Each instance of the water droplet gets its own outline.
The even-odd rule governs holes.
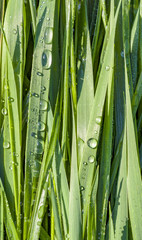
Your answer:
[[[42,99],[40,101],[40,110],[44,111],[47,110],[47,101],[46,101]]]
[[[3,108],[1,111],[3,115],[7,115],[8,113],[7,108]]]
[[[105,67],[106,71],[109,71],[111,69],[109,68],[111,67],[107,66]]]
[[[17,30],[15,29],[13,29],[13,33],[16,35],[17,34]]]
[[[83,162],[83,165],[87,165],[87,162]]]
[[[11,166],[10,164],[9,169],[12,170],[12,165]]]
[[[95,158],[92,154],[91,157],[90,155],[88,159],[89,163],[94,163],[95,162]]]
[[[42,218],[42,217],[44,213],[44,206],[40,206],[38,213],[38,217],[41,218]]]
[[[78,10],[82,9],[81,8],[81,3],[79,3],[78,6]]]
[[[34,132],[32,132],[31,135],[32,137],[37,138],[37,134]]]
[[[14,98],[10,97],[8,97],[9,102],[14,102]]]
[[[32,97],[33,96],[37,98],[39,97],[39,94],[35,93],[32,93]]]
[[[52,61],[52,55],[51,51],[47,50],[45,50],[42,55],[42,64],[43,68],[48,69],[51,67]]]
[[[38,77],[39,76],[43,76],[43,73],[39,72],[37,72]]]
[[[15,152],[13,152],[13,155],[17,157],[19,156],[19,154]]]
[[[93,138],[90,138],[87,142],[88,146],[91,148],[95,149],[97,146],[97,140]]]
[[[8,141],[4,141],[3,144],[3,148],[7,149],[10,148],[10,143]]]
[[[38,131],[45,131],[45,124],[41,121],[39,121],[38,124]]]
[[[3,99],[1,99],[1,102],[4,103],[6,101]]]
[[[43,152],[43,147],[41,142],[39,141],[37,141],[37,147],[36,145],[35,150],[36,154],[42,154]]]
[[[96,119],[96,123],[100,125],[101,123],[101,117],[97,117]]]
[[[41,86],[41,91],[46,91],[46,87],[45,86]]]
[[[52,43],[53,35],[53,28],[49,27],[48,26],[45,30],[44,36],[44,40],[45,44],[49,44]]]
[[[33,156],[34,154],[34,152],[30,152],[30,155]]]
[[[5,90],[8,90],[9,88],[7,84],[5,84],[4,87]]]
[[[82,185],[80,188],[81,191],[84,191],[85,189]]]

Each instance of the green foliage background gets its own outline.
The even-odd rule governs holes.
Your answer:
[[[142,0],[16,0],[1,0],[0,5],[0,134],[0,240],[8,239],[13,240],[50,240],[82,240],[142,240],[142,182],[141,178],[142,158]]]

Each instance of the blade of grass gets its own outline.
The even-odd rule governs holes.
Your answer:
[[[33,61],[32,71],[32,75],[30,89],[29,112],[28,118],[27,135],[26,148],[25,159],[25,180],[24,217],[24,239],[26,238],[28,229],[28,221],[30,217],[31,213],[31,204],[35,197],[35,196],[40,169],[41,164],[41,160],[44,148],[45,131],[47,127],[46,124],[47,115],[48,107],[48,101],[49,81],[51,72],[52,64],[52,49],[53,33],[54,23],[55,5],[56,1],[55,0],[51,2],[50,1],[44,2],[43,7],[38,9],[37,23],[36,28],[35,41]],[[49,20],[49,16],[50,18],[49,22],[46,21],[47,17]],[[30,194],[32,190],[32,199]],[[48,12],[49,8],[53,9]],[[44,92],[44,95],[41,93]]]
[[[73,114],[72,112],[73,118],[73,128],[72,147],[71,168],[70,183],[69,205],[69,235],[71,240],[78,239],[76,240],[82,239],[82,231],[81,212],[81,207],[80,192],[78,171],[77,156],[77,128],[76,123],[77,119],[75,117],[74,109],[72,103],[72,108]]]
[[[11,238],[16,239],[14,240],[19,240],[18,234],[13,221],[11,213],[9,206],[9,204],[4,190],[1,180],[0,181],[0,190],[3,197],[3,201],[4,213],[4,223],[8,237]]]
[[[0,239],[3,240],[4,240],[4,207],[3,196],[1,188],[0,191]]]
[[[128,239],[128,209],[127,190],[127,150],[126,127],[125,125],[124,134],[122,148],[122,155],[120,163],[119,171],[118,175],[117,188],[115,205],[113,211],[113,220],[115,228],[115,239]]]
[[[127,164],[128,168],[127,179],[128,199],[129,209],[130,219],[133,237],[133,238],[140,239],[142,235],[141,220],[142,222],[142,213],[141,209],[142,201],[142,185],[140,169],[139,163],[139,159],[136,142],[136,138],[133,120],[131,104],[128,81],[127,68],[126,70],[127,66],[125,62],[125,73],[126,99],[126,117],[127,121],[126,125],[127,129]]]
[[[90,39],[88,22],[87,17],[87,9],[85,1],[83,1],[81,6],[78,25],[79,30],[78,35],[78,54],[77,73],[77,120],[77,136],[84,141],[86,140],[87,126],[88,128],[89,119],[92,107],[92,100],[94,97],[93,70],[91,52]]]
[[[115,31],[118,15],[120,8],[121,2],[120,0],[117,10],[113,27],[110,38],[107,45],[106,52],[104,58],[104,62],[102,66],[99,79],[98,84],[96,91],[95,98],[93,99],[93,103],[92,110],[88,127],[87,135],[85,145],[84,143],[84,148],[82,160],[80,166],[80,184],[83,191],[82,190],[83,206],[84,211],[83,220],[84,218],[83,225],[83,233],[85,232],[85,228],[87,215],[87,211],[89,202],[89,193],[91,190],[92,181],[95,168],[96,159],[97,147],[100,132],[100,128],[102,120],[103,111],[104,103],[106,95],[106,92],[109,80],[112,79],[113,69],[113,57],[112,46],[114,45],[114,41]],[[92,140],[92,138],[95,143],[95,148],[93,143],[93,148],[89,145],[89,141],[87,140]],[[84,164],[84,162],[88,162],[88,164],[87,169]]]
[[[105,234],[105,230],[107,213],[107,209],[109,193],[109,189],[110,169],[111,164],[112,146],[113,126],[113,102],[114,86],[113,75],[112,78],[112,82],[111,79],[108,85],[108,89],[106,102],[105,113],[104,126],[103,130],[102,149],[100,165],[100,175],[98,187],[97,206],[97,236],[101,238],[99,239],[104,239]],[[106,144],[107,141],[110,144]]]

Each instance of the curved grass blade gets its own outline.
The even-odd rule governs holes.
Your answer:
[[[107,29],[107,16],[106,5],[106,1],[104,0],[99,1],[101,2],[102,15],[102,19],[104,24],[105,29]]]
[[[91,114],[89,122],[87,134],[86,141],[84,145],[84,148],[82,160],[80,164],[80,183],[83,188],[84,191],[82,191],[83,203],[84,214],[83,217],[83,233],[85,232],[85,228],[87,216],[87,212],[89,201],[89,193],[91,190],[92,181],[94,173],[96,160],[97,146],[100,132],[100,128],[102,120],[103,111],[105,98],[109,80],[111,81],[113,72],[114,63],[112,46],[114,46],[114,42],[115,30],[118,17],[119,9],[120,9],[121,1],[119,1],[119,3],[115,17],[113,28],[106,48],[106,52],[104,58],[104,62],[102,66],[96,91]],[[93,138],[93,143],[95,140],[95,146],[91,147],[90,142]],[[87,162],[88,164],[87,168],[85,167],[84,166],[83,162]]]
[[[35,196],[40,169],[41,164],[41,160],[44,149],[44,145],[46,125],[47,114],[48,108],[48,101],[49,81],[52,67],[53,68],[52,60],[53,56],[52,51],[52,46],[54,27],[54,20],[55,8],[56,0],[52,1],[48,1],[43,3],[42,8],[39,8],[38,12],[36,29],[34,54],[33,58],[32,75],[30,90],[29,111],[27,131],[26,151],[25,158],[26,158],[25,165],[25,188],[24,211],[24,239],[26,238],[28,229],[28,221],[30,217],[32,201],[34,200]],[[31,197],[31,190],[32,192],[32,200]],[[50,19],[48,22],[45,20]],[[49,11],[47,10],[52,9]]]

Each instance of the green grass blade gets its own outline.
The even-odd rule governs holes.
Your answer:
[[[36,4],[35,0],[29,0],[30,9],[31,13],[32,22],[33,28],[33,33],[35,36],[36,26]],[[40,9],[42,5],[42,4],[41,2]]]
[[[84,217],[83,226],[83,232],[85,231],[85,227],[87,215],[87,211],[89,202],[89,193],[91,190],[92,181],[95,168],[96,159],[97,147],[100,132],[100,128],[102,120],[103,109],[104,105],[108,83],[109,80],[112,79],[113,69],[113,54],[112,47],[114,44],[115,29],[119,11],[121,3],[121,1],[120,0],[119,5],[116,14],[113,28],[110,39],[109,39],[104,58],[104,62],[102,66],[99,79],[98,84],[93,102],[93,105],[89,123],[88,128],[86,140],[84,146],[83,157],[80,166],[80,183],[84,190],[83,192],[82,190],[83,204],[84,212],[83,219]],[[95,148],[93,143],[93,149],[90,145],[88,140],[92,140],[92,138],[95,143]],[[87,168],[83,163],[85,162],[89,163],[88,164]]]
[[[132,72],[130,58],[130,41],[129,43],[130,35],[130,25],[129,18],[130,6],[130,2],[128,0],[124,0],[122,3],[122,17],[123,33],[123,41],[124,53],[124,57],[126,60],[127,69],[129,81],[130,87],[131,98],[133,94],[133,87],[132,76]]]
[[[109,238],[108,236],[107,240],[109,239],[110,240],[114,240],[115,239],[114,234],[114,229],[112,217],[111,208],[110,203],[109,206]]]
[[[93,72],[92,61],[91,52],[90,39],[88,22],[87,17],[87,9],[85,1],[84,0],[81,6],[80,15],[78,25],[79,30],[78,35],[79,33],[78,40],[78,58],[79,60],[77,64],[77,96],[78,100],[77,105],[77,136],[84,141],[86,140],[87,126],[88,128],[89,119],[92,107],[92,101],[94,97],[94,93]],[[82,23],[83,20],[83,25]]]
[[[140,102],[141,101],[142,93],[142,71],[139,77],[138,82],[139,83],[137,83],[135,91],[133,95],[132,102],[132,106],[133,116],[135,116]]]
[[[118,176],[117,187],[116,197],[115,204],[113,211],[113,220],[115,227],[115,239],[128,239],[128,209],[127,190],[127,152],[126,133],[126,125],[125,127],[123,140],[122,149],[122,153],[119,170]]]
[[[4,240],[4,207],[3,196],[1,188],[0,191],[0,239],[3,240]]]
[[[139,36],[139,14],[140,16],[139,12],[139,8],[138,8],[136,16],[134,20],[133,26],[131,32],[131,58],[132,74],[132,79],[134,88],[135,90],[137,78],[138,66],[138,52]]]
[[[47,239],[45,240],[51,240],[50,236],[49,236],[43,227],[41,227],[40,235],[40,239],[43,240]]]
[[[25,184],[24,215],[24,239],[26,238],[28,229],[28,219],[30,218],[32,201],[34,200],[35,196],[40,169],[41,164],[41,160],[44,148],[45,133],[46,127],[46,123],[48,107],[48,103],[49,81],[52,67],[54,67],[52,63],[52,51],[53,31],[54,23],[55,5],[56,1],[43,2],[43,7],[38,9],[37,23],[36,27],[35,42],[34,54],[33,58],[32,75],[30,89],[29,110],[27,132],[26,150],[25,157],[26,158],[25,165],[25,173],[26,171],[25,180]],[[53,11],[48,12],[49,6]],[[32,199],[30,194],[32,190]],[[47,18],[51,20],[46,21]]]
[[[69,204],[69,236],[71,240],[77,239],[76,240],[82,239],[82,231],[81,212],[81,207],[80,192],[78,171],[77,156],[77,136],[76,121],[73,107],[72,106],[73,116],[73,128],[72,145],[72,149],[71,166],[70,185]]]
[[[111,82],[111,79],[108,85],[108,90],[107,95],[105,112],[104,127],[103,132],[101,161],[100,164],[100,175],[98,187],[97,206],[97,236],[101,238],[99,239],[104,239],[105,234],[105,230],[107,213],[107,209],[109,193],[109,188],[110,170],[111,164],[112,146],[113,126],[113,99],[114,87],[114,83],[113,78]],[[108,146],[106,143],[107,141],[109,144]]]
[[[127,179],[128,199],[129,209],[130,219],[133,237],[134,238],[139,239],[137,240],[141,239],[142,233],[141,223],[142,219],[142,212],[140,211],[142,203],[142,185],[140,169],[139,162],[139,158],[137,150],[136,139],[134,126],[132,112],[130,96],[129,91],[128,79],[127,70],[125,70],[126,77],[125,81],[126,91],[126,115],[127,139],[127,164],[128,168]],[[125,67],[126,69],[126,65],[125,63]]]
[[[51,178],[51,197],[53,206],[53,210],[55,222],[55,226],[56,238],[60,240],[61,239],[63,239],[61,225],[61,223],[59,215],[58,206],[57,202],[54,188],[53,183],[52,176]]]
[[[11,212],[10,210],[8,201],[1,181],[0,179],[0,190],[3,197],[3,201],[4,213],[4,223],[8,237],[16,240],[19,240],[18,234],[14,223],[12,217]]]

